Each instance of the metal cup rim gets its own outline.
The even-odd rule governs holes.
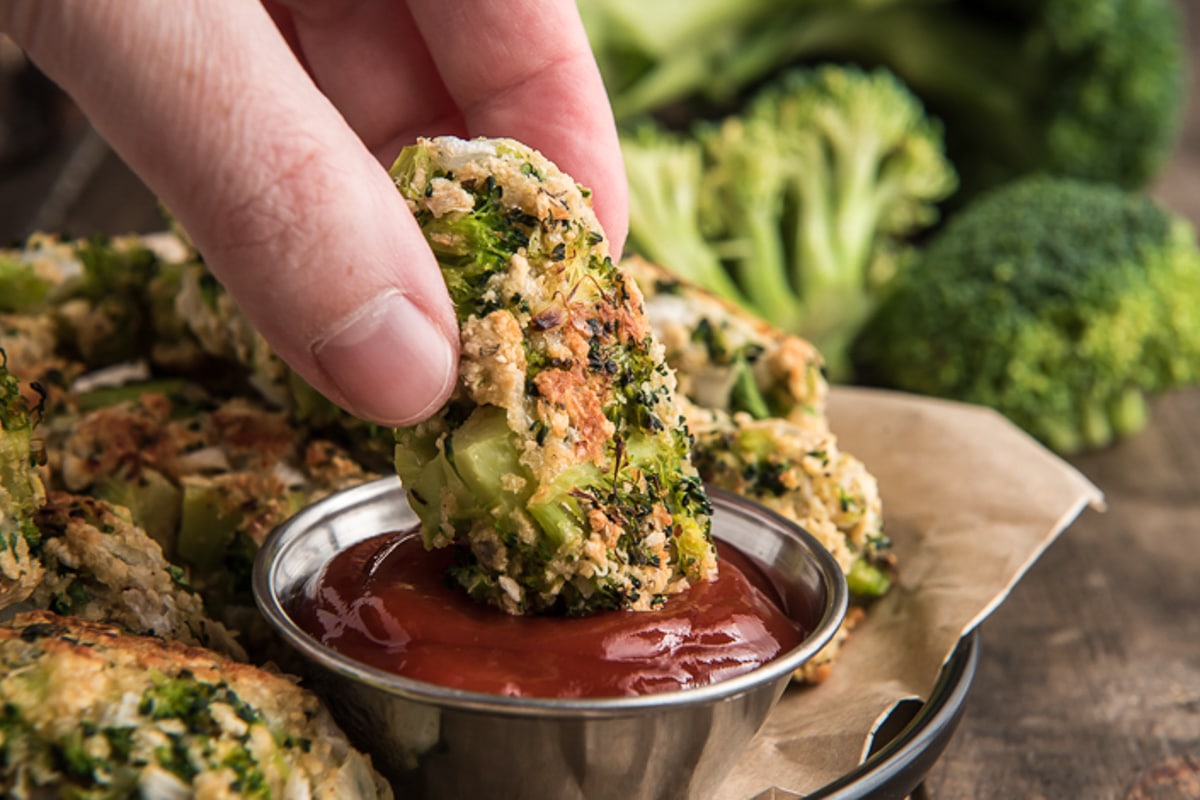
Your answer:
[[[848,590],[843,572],[834,557],[809,532],[766,507],[721,489],[707,487],[715,508],[756,519],[786,537],[795,538],[814,561],[821,578],[826,600],[820,621],[798,647],[749,672],[699,687],[643,695],[593,698],[561,698],[517,697],[461,690],[409,678],[360,663],[318,642],[295,623],[286,610],[289,599],[281,594],[276,566],[289,549],[298,545],[332,509],[376,502],[404,500],[404,492],[396,476],[388,476],[331,494],[295,514],[272,531],[259,550],[253,566],[252,587],[257,606],[277,633],[308,660],[325,670],[384,693],[427,705],[501,715],[532,717],[614,717],[710,703],[730,699],[784,679],[826,645],[842,623],[848,607]]]

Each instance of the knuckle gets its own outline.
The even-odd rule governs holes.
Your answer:
[[[243,176],[244,187],[215,216],[219,221],[216,246],[226,253],[248,249],[269,250],[299,246],[319,233],[313,227],[321,217],[320,209],[331,202],[330,167],[324,149],[313,142],[290,142],[270,145],[255,161],[254,174]]]

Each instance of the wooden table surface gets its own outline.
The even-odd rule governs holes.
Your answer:
[[[1198,387],[1155,399],[1149,428],[1109,449],[1074,458],[1076,465],[1107,494],[1108,512],[1087,511],[1046,552],[982,629],[981,659],[961,727],[919,793],[936,800],[1037,798],[1200,798],[1200,391]],[[163,224],[151,196],[68,107],[65,136],[33,162],[0,173],[0,242],[12,242],[37,229],[74,233],[152,231]],[[1154,190],[1162,202],[1200,225],[1200,55],[1192,65],[1193,97],[1176,157]],[[1200,2],[1185,0],[1186,30],[1195,52],[1200,54]]]

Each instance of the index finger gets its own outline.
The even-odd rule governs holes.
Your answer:
[[[511,136],[539,150],[580,183],[593,191],[593,205],[607,234],[613,258],[618,257],[627,232],[628,192],[613,113],[574,1],[570,0],[511,0],[502,4],[483,0],[410,0],[409,6],[446,87],[463,113],[470,136]]]

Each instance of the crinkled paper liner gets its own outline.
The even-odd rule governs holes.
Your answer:
[[[878,479],[884,505],[885,531],[893,541],[900,569],[894,589],[875,605],[847,644],[829,680],[815,687],[791,686],[745,754],[715,794],[717,800],[745,800],[759,796],[812,792],[854,769],[865,759],[872,731],[901,700],[926,698],[961,637],[987,618],[1036,559],[1087,506],[1103,509],[1103,494],[1080,473],[992,410],[965,404],[869,389],[837,387],[830,394],[829,418],[842,450],[860,458]]]

